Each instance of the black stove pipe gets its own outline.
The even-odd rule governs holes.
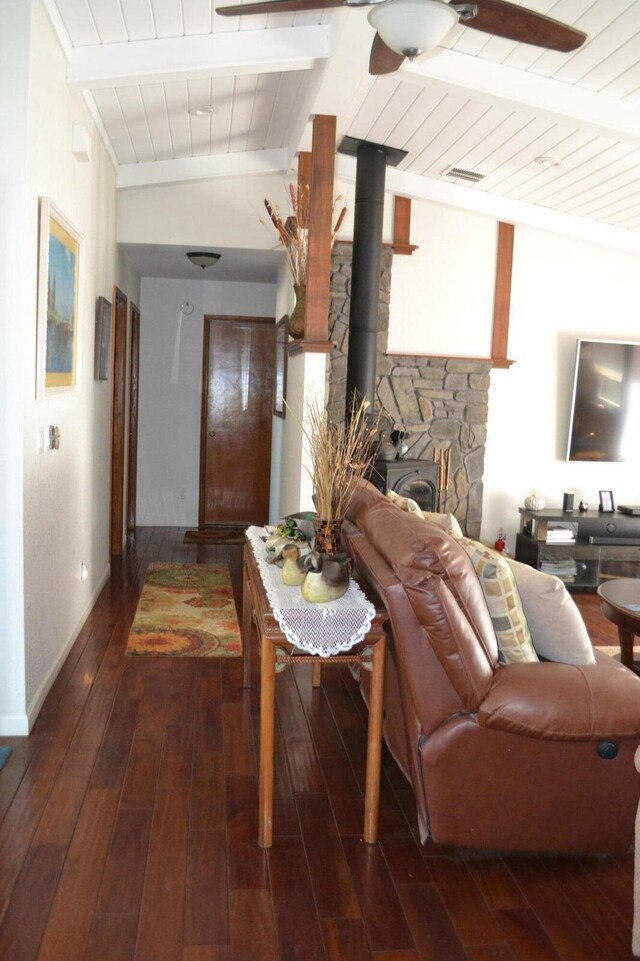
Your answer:
[[[357,146],[357,158],[349,334],[346,386],[346,416],[348,420],[353,404],[358,405],[363,398],[369,400],[371,412],[375,406],[380,269],[383,225],[386,155],[385,148],[362,140]]]

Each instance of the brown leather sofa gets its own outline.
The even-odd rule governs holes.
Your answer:
[[[495,633],[480,583],[467,554],[453,537],[428,521],[403,512],[364,480],[351,501],[342,535],[362,587],[388,609],[390,632],[385,685],[385,740],[415,792],[420,839],[445,844],[504,851],[622,853],[632,848],[640,785],[633,758],[640,741],[640,679],[614,659],[596,651],[596,664],[578,665],[546,662],[500,665]]]

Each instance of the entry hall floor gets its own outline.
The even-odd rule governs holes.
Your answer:
[[[0,960],[5,961],[368,961],[628,961],[631,957],[632,857],[512,857],[418,845],[412,792],[388,754],[384,757],[379,844],[370,847],[361,841],[367,713],[347,668],[325,668],[321,690],[312,690],[309,666],[300,665],[277,676],[276,786],[273,849],[264,852],[257,846],[258,684],[255,644],[253,690],[243,691],[241,660],[124,657],[127,635],[149,561],[229,563],[239,609],[241,597],[242,547],[183,545],[183,530],[146,528],[132,541],[84,626],[51,691],[29,738],[4,739],[15,751],[0,775]],[[594,640],[615,645],[615,629],[599,615],[596,597],[578,597]]]

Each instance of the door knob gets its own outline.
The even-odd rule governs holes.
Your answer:
[[[209,433],[209,437],[215,437],[216,433],[216,431],[214,430],[210,430]]]

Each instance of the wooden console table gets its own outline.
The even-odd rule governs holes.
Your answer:
[[[372,648],[372,673],[370,689],[367,758],[365,788],[364,839],[368,844],[377,842],[382,739],[384,677],[386,642],[384,627],[387,612],[377,610],[365,640],[348,652],[325,657],[296,653],[277,622],[270,604],[251,542],[246,542],[244,550],[242,634],[244,665],[244,687],[251,687],[251,644],[252,622],[256,625],[261,650],[260,705],[259,818],[259,845],[264,848],[271,847],[273,838],[274,737],[276,659],[279,663],[310,662],[314,664],[314,686],[320,685],[320,664],[351,663],[363,663],[365,648]]]

